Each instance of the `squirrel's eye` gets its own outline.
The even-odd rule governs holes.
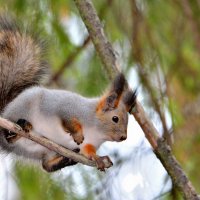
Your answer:
[[[118,123],[119,119],[117,116],[113,116],[112,118],[113,122]]]

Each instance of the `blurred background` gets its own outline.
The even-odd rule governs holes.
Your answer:
[[[189,177],[198,193],[200,193],[200,160],[199,156],[200,148],[200,10],[200,0],[170,0],[166,1],[156,0],[102,0],[93,2],[104,27],[107,36],[116,51],[118,61],[132,88],[138,88],[138,98],[161,135],[162,133],[171,145],[174,154]],[[106,142],[99,150],[99,155],[109,155],[115,165],[104,173],[100,172],[93,168],[78,164],[72,167],[68,167],[52,174],[45,173],[39,165],[29,162],[25,162],[10,155],[0,154],[0,200],[80,200],[102,200],[106,199],[113,200],[159,200],[172,199],[177,200],[182,199],[159,161],[153,153],[151,148],[142,131],[134,119],[130,117],[128,129],[128,139],[121,143]],[[16,17],[23,24],[47,41],[47,58],[51,67],[50,75],[46,81],[47,87],[60,88],[74,91],[89,97],[101,95],[109,83],[107,76],[91,42],[86,29],[72,0],[0,0],[0,11],[5,11]]]

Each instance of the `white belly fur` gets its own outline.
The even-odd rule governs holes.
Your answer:
[[[41,115],[31,119],[31,122],[33,126],[33,134],[37,134],[39,136],[45,137],[54,142],[65,147],[74,150],[72,149],[78,148],[78,146],[74,141],[70,134],[64,131],[61,125],[61,123],[58,117],[48,117],[48,119]],[[21,138],[17,141],[16,141],[15,145],[26,151],[25,155],[29,155],[27,154],[29,153],[36,156],[34,157],[40,159],[45,152],[49,151],[48,149],[28,139],[24,138]],[[33,157],[35,156],[31,156],[29,157]]]
[[[45,117],[42,115],[38,116],[37,114],[37,117],[32,116],[31,118],[31,122],[33,126],[33,133],[47,138],[52,141],[67,148],[72,150],[78,148],[82,149],[82,147],[86,144],[92,144],[98,149],[101,144],[105,141],[103,134],[98,131],[97,131],[95,127],[91,128],[92,127],[83,127],[84,140],[82,144],[78,145],[75,143],[72,137],[69,133],[65,132],[62,126],[59,118],[55,116],[53,117],[47,116],[49,117]],[[22,138],[15,142],[16,146],[20,146],[20,148],[25,150],[27,156],[29,152],[30,154],[35,156],[36,159],[41,159],[42,155],[50,150],[28,139]],[[34,156],[29,156],[32,157]]]

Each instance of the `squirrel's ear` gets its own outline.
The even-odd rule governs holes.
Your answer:
[[[107,95],[103,97],[100,101],[98,107],[97,105],[97,110],[101,110],[105,112],[106,111],[115,109],[118,105],[119,101],[124,90],[124,87],[126,83],[126,80],[123,74],[121,73],[116,76],[111,85],[111,88]]]
[[[137,94],[137,90],[134,91],[130,89],[127,91],[126,91],[123,97],[123,101],[126,107],[127,112],[130,112],[133,106],[134,107],[136,103]]]

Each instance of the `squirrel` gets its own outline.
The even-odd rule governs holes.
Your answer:
[[[53,89],[47,89],[40,84],[45,75],[48,70],[48,65],[44,58],[45,50],[41,41],[19,28],[13,20],[6,16],[0,16],[0,113],[2,117],[7,119],[20,125],[25,132],[30,132],[49,139],[64,147],[80,153],[90,159],[95,161],[99,170],[104,171],[106,167],[103,161],[106,158],[110,163],[111,161],[108,156],[99,157],[96,152],[102,143],[106,141],[115,141],[119,142],[127,139],[127,133],[128,113],[135,103],[136,99],[136,91],[129,89],[124,89],[127,82],[123,74],[119,73],[112,82],[110,88],[103,96],[95,98],[87,98],[75,93],[69,91]],[[62,156],[30,140],[2,128],[0,129],[0,146],[3,151],[41,162],[43,169],[49,172],[53,172],[67,166],[76,164],[76,162],[68,158]]]

